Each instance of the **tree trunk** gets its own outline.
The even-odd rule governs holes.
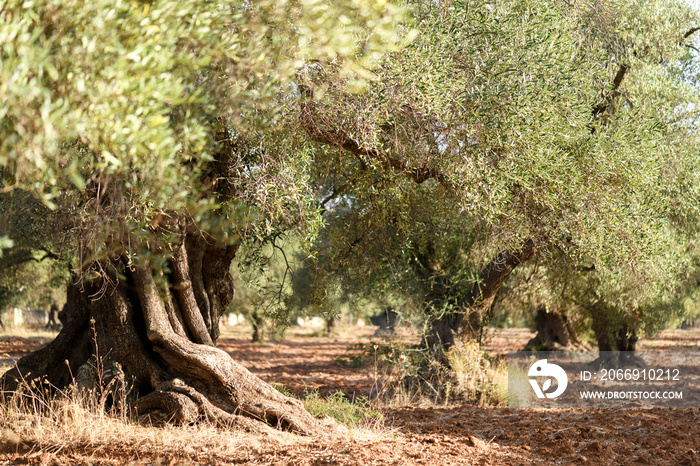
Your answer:
[[[58,306],[53,302],[50,307],[46,329],[54,330],[59,328],[58,313],[59,315]]]
[[[615,332],[596,332],[599,351],[617,351],[632,352],[636,351],[636,344],[638,340],[636,330],[626,325],[624,325]]]
[[[141,418],[150,418],[153,422],[171,421],[186,423],[204,420],[256,430],[267,429],[266,425],[308,435],[323,435],[337,429],[327,422],[318,420],[305,411],[301,402],[287,397],[256,377],[214,345],[219,335],[219,319],[232,298],[233,288],[228,269],[238,246],[224,247],[207,243],[199,231],[186,231],[175,246],[168,273],[159,272],[148,266],[132,267],[117,259],[100,264],[103,270],[111,271],[97,281],[69,287],[67,308],[70,316],[56,339],[45,347],[21,359],[0,381],[3,393],[14,392],[23,382],[39,381],[54,389],[62,389],[73,383],[89,389],[111,390],[115,397],[120,393]]]
[[[456,339],[469,340],[479,339],[483,326],[483,320],[493,303],[500,288],[510,274],[518,265],[534,256],[536,252],[535,243],[531,240],[527,240],[519,251],[504,250],[498,253],[496,257],[486,265],[480,274],[479,279],[473,286],[467,295],[459,302],[456,312],[443,312],[432,319],[429,330],[424,339],[424,345],[435,350],[441,358],[454,344]]]
[[[591,364],[595,368],[602,368],[637,367],[646,368],[646,363],[639,357],[635,355],[638,338],[636,327],[628,322],[618,323],[612,322],[608,316],[612,314],[604,309],[596,309],[592,312],[593,322],[593,328],[597,341],[600,354],[598,358]]]
[[[331,334],[335,326],[335,322],[336,318],[332,315],[329,315],[325,317],[325,323],[324,336],[329,337]]]
[[[263,327],[264,321],[258,310],[254,309],[249,315],[252,327],[252,336],[251,340],[254,342],[261,342],[263,338]]]
[[[395,330],[396,322],[398,318],[397,312],[391,307],[387,306],[377,314],[369,318],[371,324],[380,327],[375,332],[375,336],[385,335],[384,336],[392,335]]]
[[[571,349],[578,343],[574,334],[571,329],[567,320],[566,315],[556,310],[548,311],[545,306],[538,306],[536,313],[535,322],[537,333],[525,346],[524,351],[551,351]]]

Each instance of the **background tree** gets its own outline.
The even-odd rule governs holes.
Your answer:
[[[270,335],[274,338],[281,337],[286,329],[295,322],[298,317],[310,314],[306,307],[291,308],[289,304],[295,288],[300,281],[300,272],[304,255],[300,253],[300,239],[292,230],[259,239],[251,238],[242,245],[232,265],[232,271],[236,292],[229,306],[231,312],[242,313],[252,325],[252,341],[261,341]]]
[[[320,199],[338,199],[330,207],[350,209],[363,221],[347,221],[349,214],[326,214],[332,248],[323,243],[324,263],[375,271],[379,262],[391,271],[393,258],[402,255],[420,267],[414,272],[429,282],[432,292],[442,294],[447,263],[461,256],[471,257],[470,281],[458,287],[447,307],[429,305],[431,322],[426,341],[448,349],[456,336],[469,338],[483,322],[503,282],[516,267],[538,253],[557,251],[569,268],[591,267],[608,297],[617,296],[616,309],[641,309],[655,292],[668,297],[685,272],[684,253],[688,226],[673,220],[679,196],[691,197],[682,212],[697,210],[697,192],[677,168],[698,166],[685,137],[697,111],[697,92],[677,70],[678,63],[690,61],[687,32],[697,23],[697,13],[681,2],[589,2],[465,1],[434,5],[421,2],[412,3],[419,34],[409,46],[385,57],[367,94],[351,95],[337,85],[343,81],[332,66],[308,66],[299,79],[307,100],[302,106],[301,122],[310,138],[327,146],[328,162],[314,165]],[[350,249],[356,251],[353,260],[345,260]],[[460,252],[449,248],[460,243]],[[426,293],[426,302],[437,301]]]
[[[47,207],[22,190],[0,194],[0,215],[4,221],[0,228],[0,236],[11,239],[12,247],[4,251],[0,257],[0,310],[10,307],[48,310],[52,304],[62,305],[65,301],[65,286],[68,280],[68,268],[62,260],[66,258],[61,255],[63,237],[50,234],[60,228],[58,220]]]

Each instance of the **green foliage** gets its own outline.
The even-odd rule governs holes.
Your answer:
[[[52,304],[60,305],[65,302],[65,287],[69,279],[67,268],[61,263],[51,260],[37,262],[32,260],[21,264],[5,268],[0,277],[0,310],[9,306],[25,309],[41,309],[48,310]]]
[[[614,279],[592,267],[579,264],[562,258],[559,252],[544,251],[535,262],[518,268],[506,284],[493,308],[493,324],[503,324],[510,320],[534,328],[533,313],[536,308],[542,306],[549,310],[555,311],[566,317],[568,327],[579,339],[597,343],[591,332],[592,327],[597,333],[606,332],[613,335],[623,326],[635,329],[640,337],[645,334],[652,334],[669,326],[678,325],[688,313],[697,282],[693,279],[689,281],[688,274],[694,270],[697,275],[697,265],[686,265],[686,258],[680,265],[686,270],[674,272],[673,281],[659,282],[637,276],[628,277],[623,282],[618,276]],[[680,264],[667,264],[666,267],[679,267]]]
[[[0,195],[0,215],[3,219],[0,231],[11,245],[0,257],[0,309],[10,306],[35,309],[47,309],[53,304],[60,304],[65,301],[65,286],[68,280],[68,269],[63,261],[71,256],[59,254],[65,245],[65,227],[57,216],[25,191],[21,190],[15,190]]]
[[[615,313],[657,326],[677,303],[676,291],[691,268],[688,245],[696,233],[700,203],[698,192],[698,89],[687,76],[697,73],[695,57],[682,36],[699,22],[698,13],[681,2],[645,1],[580,2],[484,1],[474,0],[438,5],[428,2],[411,2],[418,34],[409,45],[384,57],[366,94],[352,95],[339,87],[335,69],[321,66],[305,70],[303,85],[324,94],[315,104],[312,134],[329,145],[319,153],[312,175],[327,223],[316,244],[319,276],[336,276],[330,281],[368,296],[393,295],[420,302],[433,300],[438,287],[443,287],[437,309],[448,311],[469,291],[477,273],[502,248],[516,248],[526,239],[535,240],[556,290],[569,283],[569,293],[586,294]],[[414,266],[430,245],[435,248],[433,273],[427,278]],[[595,273],[577,276],[577,270],[594,268]],[[558,299],[553,291],[548,302]]]
[[[299,266],[295,252],[299,250],[299,240],[292,235],[280,235],[273,237],[268,237],[261,240],[251,239],[243,243],[237,254],[237,259],[232,263],[231,268],[235,289],[234,297],[228,307],[229,312],[242,313],[258,327],[258,338],[263,339],[266,333],[280,336],[299,314],[290,312],[289,302],[291,298]]]
[[[382,420],[383,416],[372,402],[365,398],[361,398],[349,400],[342,392],[338,391],[326,397],[321,397],[316,389],[306,389],[304,397],[301,398],[305,408],[309,413],[318,418],[322,418],[326,416],[330,417],[342,424],[353,427],[363,427],[370,423],[374,423]],[[273,383],[272,386],[286,396],[295,397],[284,385]]]
[[[298,68],[309,61],[334,62],[347,79],[360,83],[381,52],[396,45],[392,24],[405,18],[404,12],[385,2],[366,3],[349,0],[329,4],[315,0],[242,2],[172,1],[137,2],[122,0],[89,2],[44,0],[35,2],[9,1],[0,6],[0,57],[0,193],[21,188],[72,219],[85,252],[86,264],[113,251],[144,255],[154,248],[155,232],[175,212],[186,215],[215,237],[236,242],[247,226],[260,226],[267,234],[276,217],[305,217],[304,178],[306,158],[279,137],[281,111],[297,99],[292,82]],[[214,161],[227,163],[219,172]]]

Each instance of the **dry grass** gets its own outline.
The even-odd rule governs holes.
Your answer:
[[[57,396],[50,396],[45,392],[25,385],[0,407],[0,455],[17,453],[26,458],[35,457],[37,464],[61,464],[66,461],[86,464],[94,462],[101,464],[163,464],[221,464],[253,460],[262,454],[274,457],[277,452],[309,444],[315,440],[284,432],[266,433],[250,433],[233,426],[227,429],[204,423],[183,426],[169,425],[156,427],[137,423],[126,409],[105,409],[104,399],[97,393],[71,388]],[[354,422],[351,418],[348,434],[333,441],[366,441],[388,438],[392,433],[382,427],[379,421]],[[336,404],[342,409],[347,409],[346,400],[339,404],[330,399],[324,409]]]
[[[508,402],[508,366],[497,358],[490,357],[477,342],[457,342],[447,353],[445,362],[438,359],[428,350],[410,345],[410,340],[392,338],[381,343],[354,345],[359,352],[343,362],[348,365],[369,365],[374,375],[373,395],[380,408],[420,407],[425,408],[466,404],[473,404],[485,407],[506,406]]]
[[[508,369],[507,365],[497,360],[491,360],[477,342],[464,342],[458,341],[450,350],[447,356],[451,367],[454,373],[455,385],[454,387],[456,394],[469,401],[476,401],[483,406],[508,406]]]
[[[279,445],[295,441],[296,437],[290,434],[280,433],[272,437],[261,434],[251,434],[235,428],[223,429],[206,424],[154,427],[133,422],[126,410],[104,410],[97,396],[85,391],[71,390],[56,397],[49,397],[42,393],[25,388],[0,407],[0,428],[10,440],[5,450],[15,450],[26,453],[36,452],[65,456],[77,455],[83,458],[99,458],[100,463],[111,462],[116,464],[148,458],[170,457],[199,462],[224,462],[244,457],[251,452],[272,445]],[[10,431],[17,435],[17,441],[12,441]]]

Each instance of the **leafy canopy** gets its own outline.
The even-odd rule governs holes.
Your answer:
[[[288,209],[299,203],[303,169],[292,155],[295,148],[263,145],[261,131],[272,134],[285,99],[293,99],[292,79],[301,65],[311,60],[335,62],[348,80],[361,81],[379,53],[396,44],[393,24],[404,19],[404,12],[384,1],[368,2],[349,0],[328,3],[317,0],[210,1],[202,0],[136,2],[122,0],[72,1],[7,1],[0,8],[0,193],[20,188],[83,222],[82,231],[95,231],[91,247],[97,254],[106,242],[126,244],[131,236],[146,237],[150,226],[165,212],[186,212],[204,227],[227,233],[234,218],[222,205],[235,208],[249,185],[254,185],[260,205],[267,199],[265,190],[275,186],[264,177],[278,175],[287,185]],[[222,174],[232,186],[229,199],[212,194],[217,176],[207,176],[224,140],[239,138],[247,141],[235,166]],[[265,151],[276,152],[276,164],[261,163]],[[299,167],[301,174],[288,175]],[[220,222],[229,217],[229,226]]]
[[[694,59],[683,35],[698,24],[698,13],[679,1],[477,1],[411,2],[419,34],[408,46],[385,56],[367,93],[353,96],[344,90],[332,66],[308,68],[303,85],[322,96],[308,106],[307,133],[325,145],[326,163],[315,164],[314,179],[322,200],[328,199],[327,228],[318,249],[325,252],[318,266],[351,276],[351,285],[370,284],[377,279],[393,280],[413,273],[409,265],[419,248],[431,242],[442,246],[447,267],[479,269],[502,247],[517,248],[525,239],[534,239],[543,252],[557,250],[570,267],[595,267],[597,296],[621,307],[639,306],[661,296],[669,297],[688,267],[688,245],[698,221],[697,144],[698,89],[687,77],[687,65]],[[383,266],[383,274],[368,275],[361,270],[378,271]]]

